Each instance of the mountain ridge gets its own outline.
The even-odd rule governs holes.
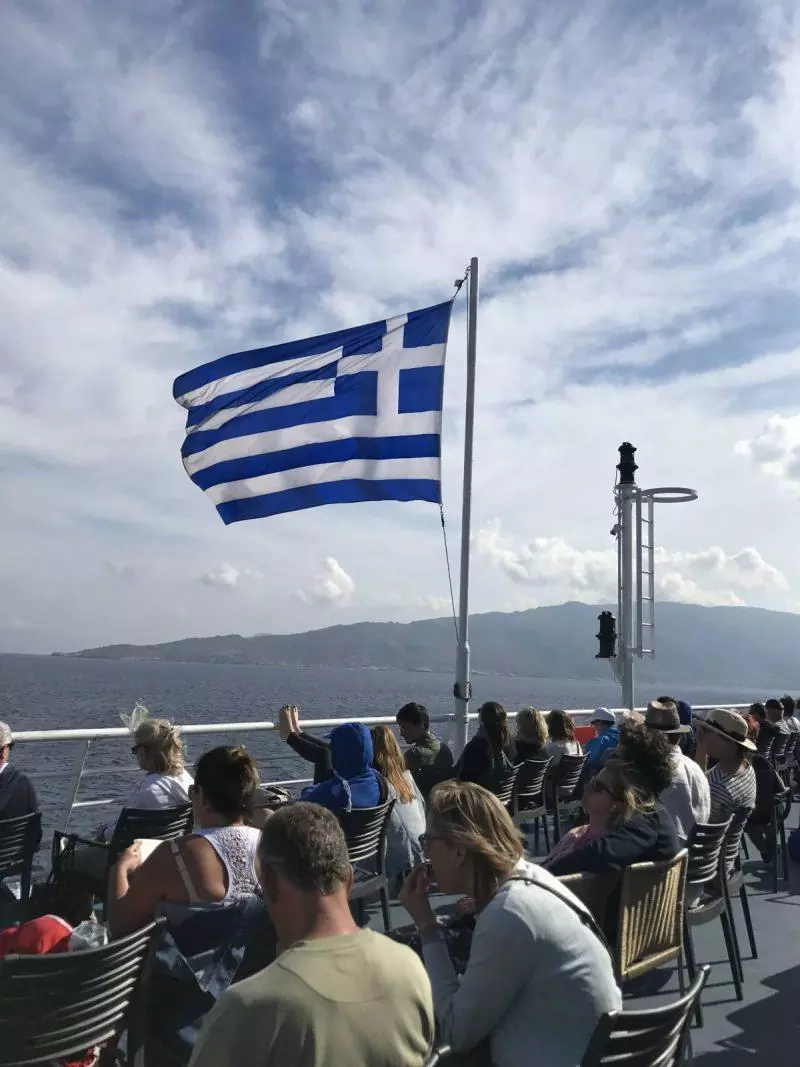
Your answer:
[[[188,638],[151,645],[114,644],[67,654],[81,658],[131,659],[166,662],[315,667],[330,666],[451,672],[456,651],[452,617],[406,622],[363,622],[335,625],[295,634],[261,634],[249,637],[235,634]],[[775,685],[777,679],[800,679],[797,656],[800,645],[800,615],[750,607],[715,607],[666,603],[658,605],[656,624],[656,658],[637,662],[637,676],[643,681],[665,679],[700,684]],[[476,614],[469,619],[472,666],[476,673],[584,679],[607,677],[608,665],[596,659],[597,614],[608,606],[574,602],[519,611]]]

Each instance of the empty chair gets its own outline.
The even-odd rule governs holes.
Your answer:
[[[354,869],[355,880],[350,893],[350,901],[358,903],[360,919],[363,923],[363,899],[379,894],[385,931],[391,930],[391,916],[389,904],[389,889],[385,869],[386,838],[391,814],[396,800],[391,799],[384,804],[374,808],[355,808],[348,812],[335,812],[343,829],[347,843],[349,857]]]
[[[31,872],[33,861],[41,836],[41,814],[37,812],[10,819],[0,821],[0,884],[5,878],[19,877],[21,885],[20,903],[24,912],[30,897]]]
[[[546,790],[548,810],[553,813],[554,827],[554,842],[558,842],[561,836],[561,820],[563,816],[577,811],[580,807],[580,799],[577,792],[586,758],[584,755],[562,755],[552,775],[548,776]]]
[[[55,831],[52,852],[52,869],[56,880],[66,879],[90,891],[95,896],[105,899],[109,870],[121,853],[136,840],[147,839],[172,840],[180,838],[191,832],[193,817],[192,804],[187,804],[178,808],[156,809],[123,809],[116,826],[111,840],[108,844],[81,838],[77,835]],[[94,848],[105,851],[106,861],[104,874],[100,878],[75,870],[71,863],[71,853],[77,848]]]
[[[128,1031],[128,1063],[135,1063],[142,1035],[142,989],[159,921],[102,948],[73,953],[31,956],[8,956],[0,962],[0,1067],[45,1064],[82,1053],[91,1048],[117,1039],[124,1030]]]
[[[683,916],[688,853],[685,848],[671,860],[633,864],[622,872],[615,959],[618,980],[622,983],[640,976],[671,961],[678,961],[678,974],[682,994],[684,989],[681,959],[683,948]]]
[[[672,1004],[644,1010],[627,1011],[623,1010],[608,1012],[599,1021],[581,1062],[581,1067],[670,1067],[676,1067],[681,1061],[688,1039],[691,1016],[707,980],[710,967],[701,968],[687,993]]]
[[[694,980],[697,971],[691,933],[692,927],[703,924],[718,918],[721,923],[737,999],[742,1000],[741,967],[732,923],[727,879],[725,875],[723,851],[726,835],[731,823],[730,818],[722,823],[710,824],[696,823],[688,840],[687,895],[687,905],[684,911],[684,948],[690,979]],[[701,1004],[698,999],[696,1010],[698,1025],[703,1025]]]
[[[520,827],[526,823],[533,823],[535,831],[534,855],[538,853],[539,824],[543,826],[546,849],[550,851],[550,839],[544,795],[544,784],[547,771],[551,763],[550,759],[542,760],[527,760],[520,764],[515,781],[510,812],[516,826]]]

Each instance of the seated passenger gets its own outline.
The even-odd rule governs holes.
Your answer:
[[[12,731],[5,722],[0,722],[0,820],[9,820],[37,813],[39,809],[34,787],[29,777],[10,763],[10,753],[14,746]]]
[[[533,707],[524,707],[516,714],[516,729],[514,738],[515,754],[515,762],[520,763],[526,760],[549,760],[550,756],[547,750],[548,732],[547,724],[542,713]]]
[[[385,868],[391,891],[396,893],[406,872],[421,862],[423,854],[420,838],[425,832],[425,804],[410,771],[406,769],[400,748],[391,730],[385,726],[375,726],[371,732],[375,757],[374,765],[388,783],[388,795],[396,801],[391,815],[388,829]]]
[[[748,756],[756,778],[756,799],[754,809],[747,822],[746,832],[758,849],[764,863],[771,863],[775,860],[776,838],[772,824],[772,815],[776,795],[784,791],[785,785],[767,757],[757,751]],[[748,727],[748,739],[756,745],[759,734],[760,724],[754,716],[749,714],[743,716]]]
[[[315,804],[300,803],[286,806],[267,819],[259,846],[258,861],[264,896],[282,951],[274,963],[226,991],[206,1018],[191,1061],[191,1067],[222,1067],[231,1063],[247,1067],[341,1067],[349,1064],[379,1067],[422,1067],[434,1040],[434,1024],[430,986],[418,957],[410,950],[373,931],[358,928],[352,918],[348,897],[352,876],[345,836],[334,815]]]
[[[581,755],[583,750],[576,738],[573,720],[567,713],[559,709],[553,709],[547,716],[547,722],[549,738],[545,746],[548,754],[551,758],[550,771],[554,770],[563,755]]]
[[[280,709],[280,732],[297,754],[315,765],[314,785],[306,787],[300,795],[303,800],[316,803],[335,811],[349,811],[353,809],[376,807],[385,802],[388,796],[388,790],[385,780],[372,766],[374,753],[371,736],[367,727],[360,723],[347,723],[334,727],[329,736],[329,741],[316,738],[300,730],[298,708],[293,705]]]
[[[465,746],[456,768],[456,775],[460,781],[471,782],[490,788],[512,767],[512,760],[515,754],[507,723],[507,713],[501,704],[490,701],[483,704],[479,712],[480,725],[476,733]]]
[[[204,753],[197,762],[191,796],[194,813],[194,832],[180,840],[160,843],[144,861],[138,841],[122,853],[110,873],[107,906],[109,926],[114,937],[120,937],[152,922],[161,903],[227,902],[255,894],[258,888],[254,862],[259,831],[245,824],[258,783],[258,774],[253,760],[244,748],[222,746]]]
[[[401,892],[401,901],[419,929],[424,962],[431,982],[440,1039],[459,1052],[470,1050],[488,1040],[492,1063],[500,1067],[528,1067],[536,1062],[549,1067],[577,1067],[600,1015],[622,1007],[611,958],[583,904],[546,871],[523,860],[520,837],[500,800],[472,783],[448,782],[434,788],[430,797],[425,845],[437,885],[444,894],[466,894],[475,899],[478,914],[466,969],[460,981],[428,897],[429,881],[424,867],[411,872]]]
[[[626,727],[625,742],[588,783],[583,794],[583,803],[593,828],[608,825],[608,831],[594,836],[585,843],[579,840],[573,851],[548,858],[547,867],[553,874],[562,875],[580,872],[620,871],[631,863],[671,859],[680,849],[674,820],[657,798],[672,781],[669,743],[665,737],[640,725]]]
[[[722,822],[733,816],[739,827],[739,836],[743,832],[745,819],[755,810],[757,793],[756,776],[750,761],[757,747],[748,737],[748,726],[744,718],[737,713],[726,709],[717,708],[709,711],[697,726],[697,748],[695,758],[702,770],[706,770],[709,758],[717,761],[707,774],[710,789],[711,805],[710,822]],[[769,717],[771,701],[766,706]],[[730,856],[735,855],[735,849],[731,847]]]
[[[696,762],[685,755],[680,746],[681,739],[690,733],[690,727],[681,723],[678,707],[674,702],[662,699],[649,702],[644,723],[649,729],[660,732],[670,743],[670,760],[672,771],[672,782],[660,795],[659,800],[674,818],[680,842],[685,844],[695,823],[708,823],[710,813],[710,794],[708,781]]]
[[[405,753],[405,762],[408,769],[415,774],[424,767],[447,769],[453,766],[453,758],[450,748],[430,732],[430,722],[428,712],[422,704],[412,702],[402,706],[395,717],[404,742],[410,746]]]
[[[602,707],[596,709],[591,720],[591,724],[595,731],[595,737],[588,741],[585,746],[586,764],[587,768],[598,768],[602,765],[619,742],[619,732],[614,714],[607,709]]]

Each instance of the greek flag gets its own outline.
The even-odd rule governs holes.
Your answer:
[[[182,449],[183,464],[192,481],[209,495],[225,524],[328,504],[378,500],[419,500],[441,502],[440,445],[445,350],[453,301],[352,329],[225,356],[177,377],[172,395],[188,411],[187,434]]]

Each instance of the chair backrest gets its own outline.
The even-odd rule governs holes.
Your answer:
[[[418,769],[413,775],[415,781],[423,797],[426,801],[432,789],[437,785],[445,781],[449,781],[453,779],[456,772],[452,766],[446,768],[433,766],[425,766]]]
[[[9,956],[0,962],[0,1067],[45,1063],[70,1056],[115,1038],[127,1027],[129,1032],[129,1059],[134,1062],[131,1045],[136,1046],[141,1020],[136,1018],[140,1004],[139,995],[152,950],[153,937],[163,919],[104,947],[80,952],[32,956]]]
[[[691,987],[683,997],[670,1004],[645,1010],[624,1011],[620,1010],[607,1013],[600,1018],[581,1062],[582,1067],[675,1067],[680,1063],[693,1011],[708,977],[711,968],[705,966],[700,968]]]
[[[638,863],[625,868],[622,874],[616,953],[618,979],[624,982],[679,957],[682,950],[682,930],[688,851],[684,848],[672,860]]]
[[[497,775],[492,777],[487,783],[486,787],[508,808],[511,806],[515,784],[519,771],[521,765],[512,765]]]
[[[727,832],[731,822],[731,818],[721,823],[695,823],[687,843],[688,852],[687,885],[695,886],[710,883],[717,877],[720,866],[720,857]]]
[[[146,839],[171,840],[181,838],[191,832],[193,820],[193,811],[191,803],[175,808],[148,810],[144,809],[123,808],[116,825],[109,849],[109,863],[113,864],[121,852],[138,839]]]
[[[731,817],[729,826],[724,838],[721,856],[725,871],[729,874],[736,864],[740,852],[742,837],[748,820],[751,814],[748,809],[737,813]]]
[[[793,735],[788,733],[778,733],[774,738],[774,740],[771,757],[774,764],[782,762],[786,754],[789,743],[792,739]]]
[[[0,879],[15,875],[21,875],[23,899],[28,899],[32,863],[41,835],[41,814],[37,812],[12,819],[0,820]]]
[[[350,861],[354,864],[375,858],[377,872],[382,874],[386,837],[390,818],[395,802],[393,798],[382,805],[372,808],[353,808],[350,812],[338,811],[337,815],[346,837]]]
[[[572,799],[578,786],[586,759],[585,755],[563,755],[559,761],[553,775],[557,796],[564,800]]]
[[[543,796],[544,782],[547,771],[551,762],[550,758],[542,760],[526,760],[519,766],[517,775],[514,783],[513,798],[513,811],[515,815],[542,805],[544,800]]]
[[[756,741],[757,751],[768,758],[770,758],[773,750],[774,739],[770,732],[760,730]]]
[[[606,934],[613,925],[608,923],[608,907],[609,899],[620,883],[620,874],[614,870],[598,873],[584,872],[558,876],[558,881],[572,892],[590,911],[600,929]]]

